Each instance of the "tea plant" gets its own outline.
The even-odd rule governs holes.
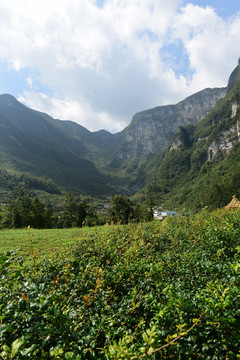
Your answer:
[[[81,234],[75,246],[43,260],[27,262],[19,256],[17,251],[5,252],[0,258],[0,296],[1,325],[0,329],[1,359],[150,359],[240,359],[240,336],[239,332],[240,314],[240,212],[221,212],[212,214],[204,213],[194,216],[181,216],[177,218],[168,219],[162,223],[134,224],[123,226],[106,226]]]

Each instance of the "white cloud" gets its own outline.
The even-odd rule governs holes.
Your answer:
[[[240,43],[240,14],[225,21],[217,15],[213,8],[194,5],[182,0],[105,0],[103,7],[98,7],[95,0],[17,0],[0,0],[0,58],[4,59],[17,71],[27,68],[31,69],[21,98],[27,105],[61,119],[71,119],[92,130],[103,128],[113,131],[121,130],[128,123],[135,112],[155,106],[179,101],[188,95],[205,87],[225,86],[229,75],[238,62]],[[162,56],[162,49],[173,43],[175,47],[175,54],[170,51],[170,58]],[[43,94],[43,89],[50,89],[47,93]],[[33,86],[38,83],[38,88]]]
[[[222,18],[218,17],[214,9],[209,7],[203,8],[189,4],[182,11],[176,18],[175,30],[173,33],[174,38],[178,38],[182,40],[189,57],[191,67],[195,71],[190,87],[193,90],[199,88],[199,83],[202,88],[212,85],[215,86],[224,86],[227,82],[231,70],[237,65],[237,60],[239,55],[240,41],[239,35],[240,17],[232,18],[226,23]]]
[[[31,77],[28,77],[25,82],[26,82],[26,86],[30,88],[31,90],[33,87],[33,81]]]
[[[56,98],[52,97],[48,97],[47,95],[40,92],[33,92],[25,91],[23,95],[18,97],[18,100],[26,104],[30,107],[46,113],[55,118],[62,120],[71,120],[82,125],[91,131],[96,131],[96,121],[98,125],[98,129],[105,129],[111,132],[121,131],[120,130],[127,126],[127,122],[120,118],[115,119],[114,124],[110,115],[106,112],[94,112],[89,104],[82,99],[77,100],[60,100]]]

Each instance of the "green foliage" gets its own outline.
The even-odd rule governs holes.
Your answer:
[[[89,207],[85,200],[82,201],[70,192],[66,194],[63,204],[59,204],[60,208],[60,214],[54,214],[52,203],[44,203],[37,197],[31,197],[29,193],[25,192],[22,187],[17,186],[12,193],[12,198],[9,199],[6,205],[2,207],[1,217],[0,218],[2,228],[22,228],[30,225],[35,228],[50,228],[57,227],[61,228],[76,227],[82,227],[82,226],[88,214],[88,226],[95,226],[98,222],[98,218],[93,211],[89,211]]]
[[[70,192],[66,194],[65,201],[63,205],[63,215],[62,217],[63,227],[82,227],[82,226],[87,214],[87,203],[84,201],[80,201],[80,199],[76,198],[74,194]]]
[[[240,338],[238,327],[240,320],[240,212],[221,212],[213,214],[206,212],[193,216],[181,216],[147,224],[131,224],[123,226],[107,226],[89,231],[85,237],[80,229],[76,247],[39,262],[26,263],[13,250],[0,255],[0,292],[1,296],[0,311],[0,351],[3,359],[137,359],[145,358],[158,359],[238,359]]]
[[[1,223],[2,227],[9,228],[18,228],[27,227],[29,224],[37,228],[52,227],[53,225],[53,213],[51,205],[49,203],[45,205],[37,198],[31,198],[29,194],[24,191],[22,187],[18,186],[14,190],[12,194],[12,198],[8,202],[3,208],[1,216]]]
[[[133,214],[133,208],[130,199],[121,195],[116,195],[113,197],[111,197],[110,204],[110,214],[111,218],[114,223],[118,223],[127,224],[130,220]]]
[[[202,207],[207,206],[211,210],[225,206],[231,199],[234,194],[238,197],[240,196],[240,169],[239,165],[240,161],[240,146],[237,131],[237,123],[240,114],[238,109],[236,115],[232,117],[232,104],[240,104],[240,86],[238,82],[227,95],[203,120],[194,126],[179,129],[179,132],[174,136],[179,138],[182,143],[181,147],[155,156],[149,167],[152,167],[151,174],[151,179],[147,178],[148,183],[145,189],[140,192],[141,194],[152,195],[162,207],[177,209],[186,208],[190,210],[199,211]],[[223,136],[230,129],[228,140],[232,140],[232,147],[231,151],[219,151],[217,157],[212,161],[208,161],[208,156],[209,146],[214,143],[221,145],[221,140]],[[160,160],[158,163],[157,156]]]
[[[146,204],[138,203],[134,208],[134,219],[139,222],[148,222],[152,220],[153,218],[153,212],[152,205],[150,204]]]
[[[51,179],[47,179],[43,177],[35,177],[30,175],[30,174],[18,172],[16,171],[10,171],[4,170],[0,168],[0,188],[9,191],[13,190],[15,187],[20,186],[26,189],[27,190],[38,190],[45,191],[51,194],[60,194],[60,190],[59,189],[56,185]]]

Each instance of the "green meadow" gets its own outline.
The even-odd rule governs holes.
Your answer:
[[[90,229],[84,230],[79,228],[61,229],[41,229],[25,228],[23,229],[8,229],[0,230],[0,252],[11,250],[19,250],[19,253],[25,256],[30,255],[33,249],[38,252],[38,256],[41,257],[54,255],[56,252],[60,252],[66,248],[70,246],[74,246],[79,240],[83,234],[89,232]]]

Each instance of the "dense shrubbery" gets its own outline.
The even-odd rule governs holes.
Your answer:
[[[240,212],[219,212],[215,214],[203,213],[194,217],[183,216],[141,225],[109,226],[93,229],[92,234],[86,237],[83,230],[75,249],[39,263],[33,252],[33,265],[27,265],[11,251],[1,256],[0,261],[1,326],[0,333],[1,355],[3,359],[136,359],[144,358],[159,359],[236,359],[240,357],[239,349],[240,339],[239,329],[240,319]]]

